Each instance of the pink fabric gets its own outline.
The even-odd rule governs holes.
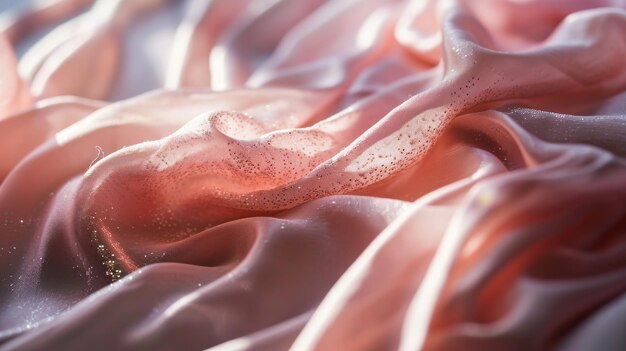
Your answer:
[[[626,5],[625,1],[503,0],[402,1],[398,0],[210,0],[182,2],[159,0],[99,0],[85,13],[57,26],[27,51],[17,63],[6,39],[0,41],[0,350],[466,350],[625,350],[626,344]],[[125,65],[123,40],[141,18],[183,7],[184,16],[176,32],[162,89],[113,102]],[[33,10],[40,19],[63,18],[90,2],[65,0],[66,4]],[[11,25],[11,41],[20,41],[29,26]]]

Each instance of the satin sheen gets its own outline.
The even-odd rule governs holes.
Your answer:
[[[60,0],[2,15],[0,42],[0,350],[278,350],[427,351],[626,350],[626,1],[614,0],[188,0]],[[149,20],[165,29],[166,13],[181,13],[169,50],[159,50],[166,63],[155,85],[146,80],[140,95],[119,99],[130,70],[128,56],[141,57],[125,40],[136,34],[138,22]],[[40,31],[47,32],[18,58],[15,49]]]

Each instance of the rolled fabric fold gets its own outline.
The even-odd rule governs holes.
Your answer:
[[[626,66],[626,3],[622,1],[451,0],[441,1],[365,0],[290,1],[100,1],[85,14],[62,24],[34,45],[18,64],[29,79],[22,84],[9,43],[0,37],[0,139],[0,350],[295,350],[426,350],[625,350],[621,328],[626,288]],[[174,35],[164,87],[132,98],[106,103],[126,62],[120,57],[121,41],[132,30],[133,20],[157,8],[186,11]]]

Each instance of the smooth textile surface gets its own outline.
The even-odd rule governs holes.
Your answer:
[[[3,14],[0,41],[0,350],[426,350],[431,351],[626,350],[626,2],[617,0],[189,0],[60,0]],[[166,35],[164,13],[179,12],[181,19],[169,45],[156,46],[166,69],[143,82],[144,95],[118,100],[129,70],[128,56],[141,57],[125,40],[135,35],[139,22],[153,20],[152,38]],[[47,32],[18,59],[14,51],[25,39]]]

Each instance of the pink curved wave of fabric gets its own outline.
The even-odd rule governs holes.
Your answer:
[[[91,1],[65,0],[8,17],[5,34],[15,46],[35,29],[63,19],[18,59],[5,36],[0,38],[0,350],[423,350],[427,351],[486,350],[625,350],[626,340],[626,2],[618,0],[425,0],[309,0],[95,1],[88,11],[68,20],[68,16]],[[174,37],[160,85],[139,96],[113,101],[133,47],[123,43],[138,22],[158,13],[182,13]]]

